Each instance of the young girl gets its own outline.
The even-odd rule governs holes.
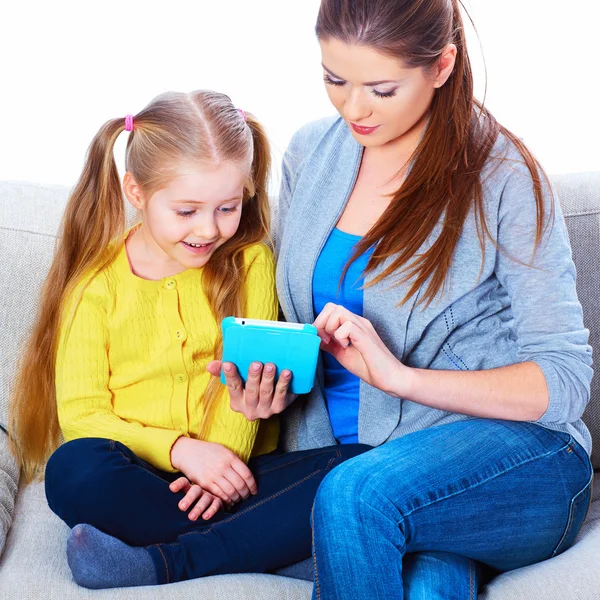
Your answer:
[[[338,463],[364,449],[358,446],[342,451],[334,448],[284,455],[277,451],[278,422],[250,420],[230,408],[227,391],[205,366],[221,353],[220,321],[229,314],[269,320],[277,317],[273,258],[267,246],[269,215],[267,184],[270,163],[268,142],[257,120],[234,107],[227,96],[215,92],[163,93],[138,114],[108,121],[93,139],[82,175],[68,201],[57,251],[44,289],[38,320],[24,355],[12,405],[13,437],[27,480],[39,474],[49,454],[56,448],[61,430],[67,442],[53,453],[45,470],[47,499],[51,509],[72,528],[66,550],[75,581],[90,588],[161,583],[214,573],[269,570],[306,558],[310,553],[309,511],[320,480]],[[255,365],[251,381],[259,380],[244,393],[245,401],[284,404],[291,373],[285,372],[274,382],[274,365]],[[127,230],[121,184],[113,157],[113,145],[123,130],[129,131],[123,189],[128,200],[141,214],[141,223]],[[278,527],[265,527],[278,518]]]

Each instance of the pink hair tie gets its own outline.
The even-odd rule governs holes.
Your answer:
[[[247,120],[246,113],[241,109],[237,109],[240,114],[242,115],[244,122],[248,121]]]
[[[129,132],[133,130],[134,123],[134,119],[133,115],[129,114],[125,116],[125,130]]]

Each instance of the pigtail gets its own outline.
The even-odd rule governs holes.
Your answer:
[[[254,151],[252,164],[253,194],[252,200],[255,205],[256,217],[261,226],[255,229],[264,233],[263,241],[270,237],[270,209],[268,193],[268,183],[271,166],[271,158],[270,145],[263,126],[251,114],[247,114],[247,124],[250,129],[252,134]]]
[[[63,306],[83,277],[95,273],[114,260],[120,248],[112,242],[123,237],[125,225],[125,211],[120,181],[113,155],[114,142],[124,127],[124,119],[116,119],[107,122],[100,130],[91,143],[82,175],[71,194],[62,221],[54,258],[42,291],[38,314],[31,334],[25,344],[10,401],[9,416],[9,429],[11,448],[19,463],[26,482],[42,475],[44,465],[60,441],[60,430],[57,414],[55,381],[55,365]]]
[[[236,113],[234,120],[236,126],[248,128],[252,136],[253,152],[250,179],[247,184],[243,206],[243,214],[238,230],[233,238],[216,251],[214,258],[203,268],[203,285],[211,311],[218,326],[225,317],[233,315],[243,317],[246,313],[246,266],[244,262],[244,252],[250,245],[270,241],[270,213],[268,191],[268,183],[271,164],[270,145],[263,127],[250,113],[244,113],[245,125]],[[211,378],[203,397],[204,416],[200,430],[200,438],[204,440],[214,423],[215,404],[222,392],[222,386],[218,378]],[[220,335],[212,351],[212,358],[222,357],[223,343]]]

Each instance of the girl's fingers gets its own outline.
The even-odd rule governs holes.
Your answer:
[[[243,383],[234,364],[227,362],[222,364],[225,375],[226,383],[229,393],[231,401],[238,403],[243,400],[244,392]]]
[[[214,360],[214,361],[209,362],[206,367],[206,370],[212,375],[216,377],[220,377],[220,375],[222,367],[222,362],[218,360]]]
[[[232,484],[223,476],[222,476],[217,479],[216,483],[219,487],[228,497],[231,502],[234,503],[238,502],[242,498],[238,492]]]
[[[292,378],[292,372],[286,369],[287,370],[283,370],[277,382],[269,414],[265,414],[262,418],[267,418],[273,414],[278,414],[282,412],[287,405],[287,396]]]
[[[203,491],[202,495],[200,497],[189,513],[188,518],[193,521],[197,520],[211,505],[216,498],[212,494]]]
[[[202,495],[203,491],[198,485],[192,485],[187,492],[183,499],[181,499],[178,505],[179,509],[183,511],[187,511],[192,504]]]
[[[170,483],[169,488],[173,493],[181,492],[186,493],[192,485],[187,478],[182,476]]]
[[[244,390],[245,402],[248,407],[252,409],[256,408],[259,404],[260,396],[261,379],[262,375],[263,367],[262,363],[258,362],[253,362],[250,366],[247,379]]]
[[[245,499],[250,496],[250,491],[245,481],[233,468],[229,468],[224,474],[225,479],[231,483],[241,497],[241,498]]]
[[[272,405],[272,412],[275,414],[280,414],[288,405],[289,388],[291,381],[291,373],[288,371],[284,371],[279,380],[274,393]],[[284,373],[290,376],[284,378]]]
[[[241,459],[237,459],[232,462],[231,467],[245,482],[251,494],[257,494],[257,485],[254,477],[251,471],[245,463]]]
[[[215,482],[205,485],[205,487],[210,493],[219,498],[228,506],[235,504],[231,497],[227,493],[226,495],[225,491]]]
[[[205,520],[208,520],[215,516],[216,513],[220,511],[224,507],[220,499],[213,497],[213,500],[211,504],[201,517]]]
[[[263,369],[262,378],[260,384],[260,403],[265,399],[270,402],[272,399],[274,391],[276,370],[275,365],[271,363],[266,363]]]

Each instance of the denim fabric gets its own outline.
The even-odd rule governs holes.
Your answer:
[[[585,518],[590,502],[593,471],[586,451],[567,433],[553,431],[532,423],[474,419],[422,430],[387,443],[347,462],[326,477],[318,492],[313,512],[315,580],[314,598],[320,600],[407,599],[411,600],[476,599],[478,581],[483,568],[488,574],[510,570],[551,558],[567,549],[573,542]]]
[[[278,451],[251,459],[249,464],[258,485],[258,494],[240,502],[227,512],[221,512],[208,521],[190,521],[177,505],[184,494],[173,494],[168,487],[169,483],[181,475],[159,471],[142,460],[121,443],[99,438],[85,438],[71,441],[63,445],[51,456],[46,469],[46,495],[50,508],[71,527],[79,523],[87,523],[134,546],[146,546],[155,564],[159,583],[178,581],[207,575],[242,572],[266,572],[309,558],[311,551],[310,512],[319,484],[335,466],[371,448],[364,445],[343,445],[284,454]]]

